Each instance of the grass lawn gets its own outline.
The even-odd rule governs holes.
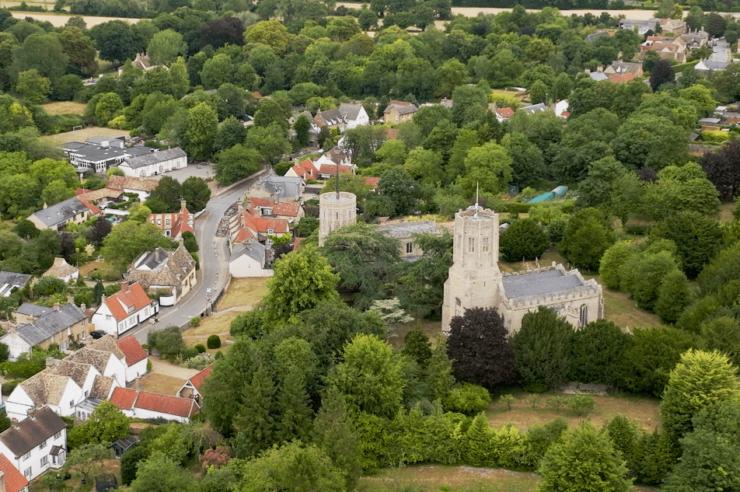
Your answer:
[[[114,137],[126,136],[130,133],[125,130],[112,129],[103,127],[95,127],[94,126],[78,130],[40,137],[41,141],[51,145],[58,146],[71,141],[84,141],[89,138],[97,136]]]
[[[154,372],[150,372],[140,379],[137,385],[137,389],[165,395],[175,395],[185,381],[184,379],[174,377]]]
[[[228,311],[226,312],[216,312],[209,317],[203,318],[199,326],[185,329],[182,333],[186,345],[193,346],[199,343],[205,345],[208,337],[213,334],[219,335],[222,342],[222,347],[233,339],[229,334],[230,323],[240,314],[238,311]],[[209,350],[209,352],[214,352],[217,350]]]
[[[423,492],[442,491],[497,492],[522,492],[535,490],[540,478],[534,473],[517,472],[501,469],[479,468],[463,466],[421,465],[409,467],[383,470],[375,475],[361,478],[358,487],[359,492],[388,492],[403,491],[407,492],[416,491]]]
[[[86,107],[84,103],[69,101],[59,101],[43,104],[42,107],[49,115],[62,115],[66,114],[77,115],[83,115]]]
[[[508,424],[512,424],[521,430],[526,430],[529,426],[544,424],[562,417],[569,425],[575,425],[584,420],[590,420],[595,426],[599,427],[618,415],[624,415],[636,421],[644,429],[651,432],[660,425],[659,408],[659,400],[634,396],[611,395],[603,396],[592,395],[595,403],[594,409],[588,416],[582,417],[572,415],[565,410],[557,412],[547,407],[547,400],[556,394],[552,393],[533,395],[523,392],[515,392],[511,411],[498,398],[494,401],[486,412],[491,427],[500,427]],[[535,397],[537,402],[536,407],[532,408],[532,401]],[[563,395],[567,398],[572,395]]]
[[[654,314],[640,308],[635,305],[634,301],[629,298],[628,294],[616,291],[603,287],[605,317],[619,326],[624,329],[631,329],[637,327],[657,327],[662,325],[659,317]]]
[[[227,291],[217,305],[217,309],[220,310],[239,307],[245,310],[250,310],[258,304],[267,293],[267,286],[268,278],[244,278],[242,279],[232,279]]]
[[[437,320],[426,320],[418,321],[416,320],[411,322],[392,328],[388,338],[388,340],[393,347],[397,349],[401,349],[403,345],[406,334],[420,325],[421,330],[427,335],[434,345],[436,339],[441,336],[441,321]]]

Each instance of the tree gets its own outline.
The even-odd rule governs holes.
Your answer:
[[[423,251],[422,256],[416,261],[407,264],[405,270],[398,279],[399,283],[398,295],[402,305],[407,311],[414,313],[417,318],[433,315],[440,314],[443,298],[443,284],[447,277],[449,268],[452,264],[452,238],[450,234],[434,235],[419,234],[413,239]]]
[[[239,120],[232,116],[229,116],[219,124],[216,140],[216,150],[222,150],[227,149],[235,145],[243,143],[246,136],[246,130]]]
[[[611,232],[604,222],[602,214],[595,209],[582,209],[572,216],[567,225],[559,248],[563,254],[574,266],[591,271],[597,271],[602,256],[612,242]]]
[[[407,215],[414,211],[415,206],[420,193],[419,186],[406,171],[400,168],[392,168],[382,174],[378,186],[378,194],[389,199],[393,206],[391,215],[396,216],[403,215]]]
[[[272,123],[271,125],[264,127],[253,126],[247,133],[246,142],[246,146],[256,149],[264,162],[274,165],[282,159],[284,155],[290,152],[291,146],[282,128],[276,123]]]
[[[665,277],[672,271],[677,271],[677,264],[672,252],[663,250],[654,253],[649,251],[633,256],[623,264],[620,270],[621,288],[627,290],[640,308],[653,310],[658,297],[658,293]]]
[[[204,102],[202,102],[188,110],[185,123],[185,132],[183,138],[186,152],[195,160],[205,160],[209,158],[213,151],[217,129],[218,121],[218,117],[216,112],[211,106]]]
[[[657,297],[655,305],[655,312],[664,322],[673,324],[678,320],[681,314],[691,302],[693,297],[689,282],[685,275],[681,271],[675,270],[664,276],[657,293]]]
[[[112,226],[110,222],[103,217],[98,217],[93,223],[88,232],[87,237],[88,241],[96,247],[100,247],[103,241],[112,230]]]
[[[608,288],[618,290],[621,284],[620,271],[623,265],[633,256],[637,253],[636,249],[631,241],[619,241],[607,249],[602,256],[600,263],[599,272],[601,280]]]
[[[719,250],[722,242],[722,232],[718,223],[714,220],[694,211],[680,211],[671,214],[666,218],[656,232],[659,236],[673,241],[676,245],[683,270],[689,278],[695,278]]]
[[[573,328],[563,319],[558,317],[556,313],[548,308],[541,307],[535,312],[525,314],[522,320],[521,328],[511,339],[511,345],[513,349],[518,370],[525,384],[535,389],[554,388],[566,382],[570,365],[570,341],[573,334]]]
[[[432,349],[428,338],[420,328],[415,328],[408,332],[404,338],[404,345],[402,351],[402,353],[410,357],[418,363],[420,367],[426,367],[432,354]]]
[[[664,83],[670,83],[674,81],[674,76],[673,69],[669,61],[660,59],[655,62],[652,68],[650,75],[650,85],[653,91],[657,91]]]
[[[667,118],[650,114],[633,114],[617,129],[617,135],[612,144],[616,158],[621,162],[634,168],[649,167],[655,169],[660,169],[670,164],[686,162],[688,145],[687,130],[675,124]]]
[[[163,247],[171,247],[172,242],[164,236],[156,225],[148,223],[140,224],[129,220],[114,227],[110,234],[104,239],[101,254],[106,261],[122,272],[126,270],[129,264],[143,252],[152,250],[158,246]]]
[[[129,419],[112,403],[105,401],[99,404],[92,413],[88,420],[81,424],[76,426],[70,431],[68,440],[70,448],[76,448],[83,445],[94,444],[101,444],[108,445],[129,435]]]
[[[251,457],[268,448],[275,442],[275,388],[273,379],[264,361],[258,355],[250,381],[244,388],[240,398],[242,402],[234,419],[234,426],[237,431],[232,448],[238,457]]]
[[[296,141],[301,147],[305,147],[309,145],[311,137],[310,133],[311,127],[311,123],[309,119],[304,115],[300,115],[295,121],[293,126],[296,136]]]
[[[65,54],[69,57],[69,67],[76,75],[85,76],[90,76],[95,74],[98,69],[98,64],[96,58],[96,51],[91,37],[85,32],[85,28],[80,28],[69,26],[62,29],[59,33],[59,39]]]
[[[561,440],[554,443],[545,454],[540,465],[539,472],[542,476],[542,481],[538,487],[539,491],[554,491],[589,492],[602,491],[606,492],[627,491],[631,489],[631,482],[627,477],[627,469],[623,460],[606,433],[595,430],[590,423],[584,423],[570,431],[566,431]]]
[[[433,150],[425,149],[422,147],[416,147],[409,152],[404,163],[404,169],[413,177],[423,183],[432,185],[436,185],[444,182],[445,174],[441,155]]]
[[[536,80],[532,85],[529,90],[530,94],[530,99],[533,104],[543,103],[547,103],[548,97],[548,89],[544,82],[540,80]]]
[[[35,69],[31,69],[19,73],[16,85],[16,92],[27,101],[33,104],[41,104],[47,97],[51,88],[51,84],[48,78],[44,77]]]
[[[579,330],[573,332],[570,342],[570,352],[569,379],[585,383],[599,383],[613,385],[617,382],[618,370],[626,350],[630,347],[631,337],[611,321],[601,320],[592,322]]]
[[[372,227],[363,223],[344,227],[330,234],[321,250],[324,255],[340,278],[339,289],[343,292],[353,294],[353,303],[360,309],[367,308],[374,300],[386,298],[386,286],[393,282],[400,259],[398,240],[381,233]]]
[[[343,476],[340,470],[336,467],[325,453],[313,445],[305,446],[298,440],[289,444],[274,448],[258,458],[247,462],[241,467],[241,479],[239,483],[241,490],[248,491],[279,490],[304,491],[320,490],[330,492],[337,492],[345,490]]]
[[[715,350],[726,354],[735,367],[740,367],[740,323],[734,318],[727,316],[721,316],[710,320],[702,324],[700,330],[703,342],[703,347],[709,350]]]
[[[456,182],[467,196],[473,196],[478,186],[482,192],[495,194],[505,190],[511,180],[512,174],[512,158],[503,146],[490,142],[469,150],[464,160],[465,174],[459,176]]]
[[[110,21],[98,25],[91,29],[90,32],[96,44],[102,58],[116,63],[120,63],[134,56],[139,48],[129,25],[121,21]]]
[[[43,189],[41,197],[44,202],[48,205],[52,205],[60,202],[72,197],[74,195],[74,191],[67,186],[62,179],[52,181]]]
[[[216,180],[222,185],[230,184],[248,176],[258,171],[261,167],[261,157],[257,151],[240,144],[237,144],[218,153],[215,158],[216,164]]]
[[[167,65],[171,63],[180,55],[186,54],[187,46],[181,34],[171,29],[165,29],[154,34],[147,45],[147,53],[153,63],[160,65]]]
[[[186,492],[194,490],[193,481],[176,462],[161,452],[157,451],[152,453],[148,458],[140,463],[137,470],[136,478],[131,484],[131,490],[134,492],[166,492],[174,490],[182,491]]]
[[[737,379],[736,368],[732,366],[727,356],[716,352],[708,352],[692,349],[682,354],[679,362],[671,372],[665,390],[660,408],[664,427],[676,445],[678,440],[693,430],[692,418],[698,414],[701,410],[712,404],[728,398],[737,398],[740,394],[740,384]]]
[[[339,279],[326,259],[320,255],[316,248],[306,247],[286,255],[276,262],[274,269],[274,276],[269,283],[267,296],[265,302],[269,315],[276,320],[287,320],[296,316],[301,312],[316,306],[324,301],[335,301],[338,296],[336,289]]]
[[[44,33],[42,34],[33,34],[29,36],[23,41],[22,45],[13,50],[13,69],[18,73],[35,68],[41,75],[50,79],[56,79],[60,77],[65,73],[69,59],[64,52],[62,45],[56,33]]]
[[[495,388],[496,386],[513,382],[516,374],[516,366],[514,352],[507,339],[508,333],[503,323],[503,319],[493,308],[470,308],[461,316],[453,317],[450,326],[450,333],[447,346],[448,354],[453,364],[453,372],[456,379],[481,385],[489,389]]]
[[[512,158],[512,182],[520,187],[524,187],[533,185],[545,177],[546,173],[544,158],[541,150],[536,145],[529,141],[524,134],[517,132],[505,134],[502,140],[502,145],[507,151]]]
[[[149,217],[152,213],[151,209],[145,205],[140,203],[134,203],[129,209],[128,221],[134,222],[143,224],[149,221]],[[157,206],[161,206],[159,203]]]
[[[481,87],[469,85],[462,85],[455,88],[452,94],[453,105],[452,112],[453,121],[461,126],[465,124],[472,124],[483,120],[488,111],[488,100],[487,91]]]
[[[103,471],[103,465],[102,460],[110,458],[112,454],[110,449],[107,444],[93,443],[95,444],[86,444],[72,450],[67,457],[64,465],[65,469],[80,477],[84,483],[88,483],[92,480],[95,480]]]
[[[245,41],[250,44],[258,43],[266,45],[273,49],[276,54],[283,54],[287,48],[290,41],[290,35],[286,27],[282,22],[275,20],[268,20],[259,22],[247,28],[244,34]]]
[[[513,222],[510,226],[501,236],[501,252],[504,260],[511,262],[523,260],[533,260],[542,256],[549,245],[549,239],[543,228],[536,221],[529,219],[521,219]]]
[[[718,151],[705,154],[701,159],[701,165],[709,179],[718,191],[722,201],[732,201],[740,189],[740,141],[733,140],[726,144]]]
[[[211,197],[211,191],[206,182],[202,178],[194,176],[190,176],[182,183],[181,190],[182,197],[191,212],[198,212],[204,209]]]
[[[146,205],[153,213],[174,212],[180,210],[180,201],[183,196],[182,187],[178,181],[173,178],[165,175],[158,183],[156,187],[147,198]]]

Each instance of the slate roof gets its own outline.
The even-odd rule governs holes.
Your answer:
[[[84,212],[88,207],[77,197],[73,197],[35,212],[31,216],[36,218],[41,222],[48,227],[56,226],[67,222],[73,219],[76,215]]]
[[[76,157],[80,158],[86,161],[97,163],[122,158],[126,155],[126,149],[117,147],[103,147],[94,143],[69,142],[62,146],[63,150],[72,154]]]
[[[302,189],[302,178],[298,177],[276,176],[269,176],[264,183],[264,187],[267,192],[271,194],[277,194],[278,197],[282,199],[290,199],[294,200],[300,197]]]
[[[181,157],[187,157],[187,155],[179,146],[174,148],[155,152],[126,159],[126,165],[131,168],[134,169],[145,167]]]
[[[30,280],[32,275],[7,271],[0,271],[0,296],[6,296],[10,294],[14,288],[23,288]]]
[[[27,488],[29,482],[11,462],[8,458],[1,454],[0,455],[0,473],[2,473],[2,479],[4,487],[4,492],[19,492]]]
[[[15,458],[22,456],[66,427],[65,422],[50,409],[48,407],[44,407],[20,422],[15,424],[11,427],[0,434],[0,440],[15,454]]]
[[[51,308],[31,303],[25,302],[15,310],[17,313],[33,317],[37,317],[49,311]]]
[[[60,306],[58,308],[49,309],[37,316],[33,323],[19,326],[15,331],[21,338],[32,346],[36,345],[71,327],[85,319],[85,314],[80,308],[73,304],[68,303]]]
[[[356,120],[364,106],[358,103],[342,103],[338,109],[339,113],[347,120]]]
[[[266,252],[266,247],[257,241],[246,241],[234,249],[231,256],[231,261],[243,255],[246,255],[258,262],[264,269],[265,264]]]
[[[550,294],[560,294],[585,285],[584,283],[575,272],[564,272],[556,268],[547,269],[503,276],[502,280],[506,297],[512,299]]]
[[[433,234],[437,232],[437,227],[436,223],[429,221],[421,221],[417,222],[411,221],[405,221],[401,222],[387,223],[378,226],[378,231],[393,238],[406,238],[411,237],[417,234]]]
[[[547,106],[543,103],[539,103],[519,108],[523,111],[531,114],[543,112],[547,110]]]
[[[322,111],[317,114],[317,119],[318,119],[328,125],[337,125],[344,122],[344,118],[342,114],[338,109],[331,109]]]

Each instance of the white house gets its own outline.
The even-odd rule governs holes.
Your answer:
[[[187,167],[187,154],[179,147],[155,152],[126,159],[119,166],[125,176],[143,177],[156,176],[175,170]]]
[[[31,279],[31,275],[7,271],[0,271],[0,297],[8,297],[15,291],[23,288],[28,284]]]
[[[212,372],[213,366],[208,366],[187,380],[178,391],[177,396],[183,398],[191,398],[200,403],[202,387],[205,381],[210,375]]]
[[[237,278],[260,277],[271,277],[274,273],[272,269],[268,268],[268,262],[267,247],[255,240],[250,240],[233,246],[232,252],[229,263],[229,272],[231,276]]]
[[[136,338],[132,336],[127,336],[117,340],[117,345],[120,350],[124,354],[126,366],[125,373],[126,382],[128,383],[133,381],[147,373],[148,355]]]
[[[150,299],[141,285],[134,283],[123,285],[121,290],[113,295],[103,299],[100,306],[92,317],[92,321],[96,328],[112,335],[118,336],[155,315],[160,310],[157,302]]]
[[[41,408],[25,420],[12,426],[0,434],[0,454],[4,455],[28,480],[32,480],[39,476],[49,469],[57,469],[63,466],[66,458],[66,423],[49,408]]]
[[[113,392],[110,399],[124,414],[132,418],[149,419],[162,419],[184,423],[188,423],[193,415],[199,410],[199,406],[195,400],[190,398],[184,398],[153,393],[126,388],[118,387]]]
[[[359,103],[343,103],[339,106],[338,110],[345,120],[345,129],[353,129],[359,126],[368,125],[370,124],[370,118],[364,107]]]

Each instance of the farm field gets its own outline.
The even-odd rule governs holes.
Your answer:
[[[104,127],[98,127],[92,126],[86,128],[62,133],[40,137],[41,141],[48,144],[57,146],[72,141],[83,141],[89,138],[97,136],[112,137],[128,136],[128,132],[125,130],[112,129]]]
[[[48,103],[42,105],[42,108],[50,115],[83,115],[86,107],[84,103],[69,101],[57,101]]]
[[[12,11],[12,16],[19,19],[23,19],[29,17],[42,22],[49,22],[55,27],[63,27],[72,15],[68,14],[60,14],[52,12],[40,12]],[[109,21],[118,20],[131,24],[136,23],[142,19],[136,18],[130,18],[99,16],[91,16],[83,15],[81,16],[85,22],[88,29]],[[39,6],[50,10],[54,7],[54,2],[30,1],[25,3],[30,6]],[[0,6],[4,8],[20,5],[21,2],[3,1]]]

